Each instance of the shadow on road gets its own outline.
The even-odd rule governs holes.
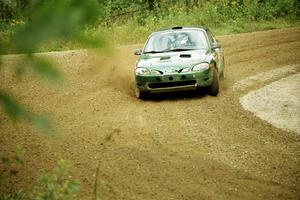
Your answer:
[[[160,93],[150,94],[145,101],[151,101],[158,102],[167,100],[169,101],[188,100],[200,99],[207,95],[207,92],[204,90],[206,89],[197,89],[199,90],[184,91],[172,92]]]

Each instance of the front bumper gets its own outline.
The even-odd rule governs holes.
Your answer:
[[[155,75],[135,76],[136,82],[136,87],[141,91],[145,91],[153,93],[157,93],[173,91],[195,90],[198,87],[204,87],[208,86],[212,84],[212,74],[210,70],[211,69],[208,69],[203,71],[197,72],[178,73],[159,75]]]

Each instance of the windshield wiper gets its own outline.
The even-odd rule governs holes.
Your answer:
[[[183,51],[187,51],[196,50],[198,49],[184,48],[177,48],[173,49],[167,49],[162,52],[172,52]]]
[[[151,51],[144,52],[144,54],[155,53],[163,53],[165,51],[153,51],[155,50]]]
[[[185,51],[197,50],[198,49],[184,48],[176,48],[172,49],[167,49],[160,51],[154,51],[156,50],[144,52],[144,54],[155,53],[161,53],[170,52]]]

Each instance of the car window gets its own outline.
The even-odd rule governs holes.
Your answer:
[[[156,52],[172,50],[177,49],[203,49],[208,47],[204,32],[199,30],[195,30],[191,31],[173,31],[160,33],[152,35],[149,39],[144,49],[144,52]]]
[[[213,37],[211,32],[209,31],[207,31],[207,35],[209,40],[211,44],[215,42],[215,39]]]

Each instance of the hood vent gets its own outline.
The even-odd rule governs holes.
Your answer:
[[[168,56],[164,56],[166,57],[160,57],[160,60],[169,60],[171,58]]]
[[[189,54],[182,54],[181,53],[180,58],[191,58],[191,55]]]

